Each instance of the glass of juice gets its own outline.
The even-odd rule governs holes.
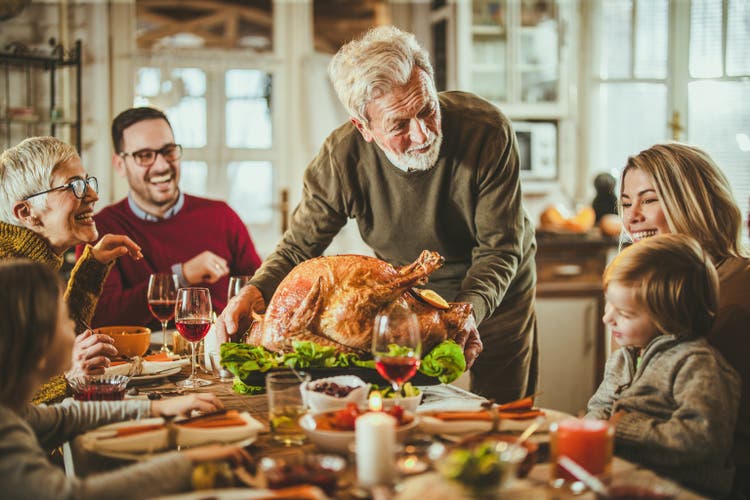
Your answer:
[[[597,476],[606,475],[610,473],[613,452],[614,432],[614,426],[607,421],[591,419],[570,418],[550,425],[550,446],[552,469],[552,479],[562,479],[566,481],[575,482],[577,479],[565,469],[558,464],[558,457],[566,456],[576,462],[590,473]]]
[[[301,392],[301,384],[306,384],[312,378],[306,372],[285,372],[269,373],[266,377],[266,386],[268,401],[270,430],[273,440],[287,446],[302,444],[305,439],[305,434],[299,424],[299,419],[306,411]]]

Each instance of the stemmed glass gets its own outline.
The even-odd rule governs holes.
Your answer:
[[[150,275],[147,294],[148,306],[152,314],[157,320],[161,322],[163,335],[160,352],[171,354],[167,341],[167,323],[174,317],[177,292],[179,286],[177,276],[169,273],[156,273]]]
[[[212,307],[210,293],[207,288],[191,287],[178,289],[175,311],[175,320],[176,326],[181,336],[191,343],[191,374],[188,379],[177,382],[177,386],[193,388],[211,384],[209,380],[202,379],[195,376],[196,366],[196,343],[203,339],[210,329],[212,317]]]
[[[399,300],[386,307],[375,317],[372,341],[372,351],[378,373],[392,384],[396,399],[400,398],[403,384],[415,375],[420,363],[421,345],[421,338],[417,316],[403,302]]]
[[[250,282],[252,276],[248,275],[236,275],[229,278],[229,282],[227,296],[227,302],[229,302],[234,296],[238,294],[240,290]]]

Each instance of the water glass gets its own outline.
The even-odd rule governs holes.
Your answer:
[[[302,372],[281,372],[266,374],[266,388],[268,400],[269,418],[272,439],[286,446],[303,444],[306,435],[299,424],[299,418],[306,412],[301,393],[301,384],[305,384],[311,380],[310,374]]]
[[[221,357],[220,353],[213,351],[209,352],[209,357],[211,365],[211,369],[214,374],[218,376],[220,382],[232,382],[235,376],[228,370],[224,368],[221,364]]]

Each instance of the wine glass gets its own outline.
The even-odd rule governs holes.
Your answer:
[[[211,384],[209,380],[202,379],[195,376],[196,358],[196,343],[205,337],[211,327],[212,313],[212,307],[210,293],[207,288],[191,287],[187,288],[180,288],[177,293],[177,299],[175,309],[175,324],[181,336],[191,343],[191,375],[187,380],[179,381],[176,385],[183,387],[194,388]]]
[[[229,282],[227,296],[227,302],[229,302],[234,296],[238,294],[241,289],[249,283],[252,277],[251,275],[234,275],[229,278]]]
[[[378,373],[392,384],[396,399],[400,398],[402,385],[414,376],[420,364],[421,340],[417,316],[404,302],[399,300],[386,307],[375,317],[372,341],[372,351]]]
[[[150,275],[147,294],[148,306],[152,314],[157,320],[161,322],[163,335],[162,340],[162,345],[160,352],[171,354],[167,341],[167,324],[175,316],[175,308],[178,285],[178,279],[175,274],[167,273],[156,273]]]

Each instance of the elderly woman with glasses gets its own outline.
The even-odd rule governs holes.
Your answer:
[[[98,234],[93,217],[93,207],[98,198],[98,184],[96,178],[88,176],[75,149],[71,146],[53,137],[32,137],[0,154],[0,259],[26,258],[43,263],[58,271],[62,267],[65,252],[76,245],[97,241]],[[85,251],[73,269],[64,294],[78,334],[73,351],[73,373],[100,374],[109,363],[109,356],[117,354],[110,337],[92,333],[87,327],[93,314],[106,277],[116,258],[127,254],[136,259],[142,258],[139,246],[125,235],[106,235],[94,246],[86,245]],[[48,402],[65,394],[65,380],[58,376],[43,387],[34,402]]]

